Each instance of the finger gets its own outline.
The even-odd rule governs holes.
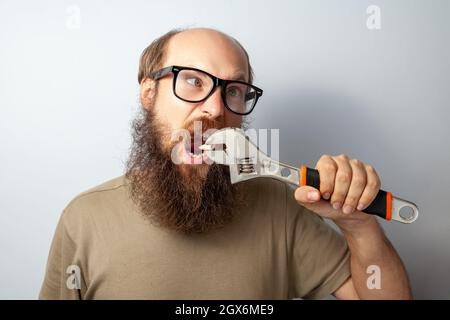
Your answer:
[[[353,212],[357,206],[360,198],[366,186],[366,171],[363,163],[357,159],[353,159],[349,162],[352,169],[352,177],[349,189],[344,202],[343,209],[343,214],[349,214]]]
[[[296,189],[294,195],[295,198],[300,205],[315,213],[324,218],[335,220],[341,217],[342,219],[342,214],[340,210],[336,210],[332,207],[328,201],[322,200],[320,199],[320,195],[318,190],[310,186],[304,186]],[[316,193],[316,200],[311,200],[307,197],[309,192],[313,192]]]
[[[365,164],[364,166],[366,173],[366,186],[360,198],[358,203],[357,210],[362,211],[370,205],[377,195],[380,189],[381,183],[379,177],[374,168],[370,165]]]
[[[331,196],[331,200],[330,201],[334,209],[337,210],[341,209],[344,202],[349,189],[352,178],[352,169],[349,163],[349,158],[345,155],[341,155],[333,158],[333,160],[337,163],[338,169],[336,175],[334,186],[334,190]]]
[[[309,186],[304,186],[297,188],[295,191],[294,196],[297,201],[301,203],[314,203],[320,200],[320,196],[319,192],[316,188]]]
[[[318,170],[320,179],[320,192],[323,198],[328,200],[333,192],[334,191],[335,175],[336,177],[337,166],[336,162],[333,160],[331,156],[327,155],[323,155],[317,163],[315,168]]]

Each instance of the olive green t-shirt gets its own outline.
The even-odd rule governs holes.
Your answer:
[[[61,215],[51,246],[47,264],[45,278],[39,295],[40,299],[284,299],[298,298],[316,299],[328,296],[341,286],[350,275],[350,255],[345,239],[318,216],[297,203],[294,198],[293,191],[287,184],[271,178],[260,178],[242,182],[247,197],[246,206],[236,209],[233,220],[224,227],[207,233],[187,235],[155,225],[143,217],[129,196],[127,179],[123,175],[80,194],[69,203]]]

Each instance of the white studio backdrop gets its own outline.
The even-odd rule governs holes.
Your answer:
[[[417,203],[421,210],[420,219],[411,225],[381,222],[406,265],[416,298],[450,299],[450,211],[446,200],[450,189],[450,150],[449,146],[450,94],[449,1],[386,0],[244,1],[24,1],[0,0],[0,299],[36,299],[42,282],[50,243],[61,211],[73,197],[82,191],[122,174],[130,145],[130,123],[138,109],[137,67],[141,51],[155,38],[175,27],[214,27],[236,37],[248,50],[256,75],[255,84],[264,89],[264,94],[252,116],[252,128],[280,128],[280,159],[285,163],[314,165],[321,155],[345,153],[373,165],[381,176],[382,188]]]

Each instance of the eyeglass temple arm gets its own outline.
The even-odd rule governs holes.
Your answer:
[[[262,92],[253,91],[248,93],[245,96],[245,101],[247,101],[253,99],[258,95],[261,96],[262,94]]]
[[[254,92],[250,92],[245,95],[245,101],[248,101],[253,99],[253,97],[254,99],[256,95],[256,91],[252,91]]]
[[[169,67],[167,67],[154,72],[151,74],[151,78],[154,80],[157,80],[163,77],[169,73],[172,72],[173,67],[171,66]]]

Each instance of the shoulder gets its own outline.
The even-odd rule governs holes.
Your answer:
[[[80,228],[82,224],[93,222],[93,219],[101,218],[115,210],[116,210],[124,206],[129,200],[126,177],[122,175],[123,176],[116,177],[84,191],[75,196],[67,205],[62,212],[61,219],[66,228],[75,229]]]
[[[126,185],[126,180],[124,175],[123,175],[111,179],[91,188],[88,189],[78,194],[72,201],[72,202],[90,195],[101,193],[107,193],[122,187]]]
[[[126,184],[126,180],[124,176],[120,176],[115,178],[114,178],[86,190],[80,193],[71,200],[67,206],[66,210],[74,207],[81,206],[88,206],[92,205],[96,206],[100,204],[104,201],[112,200],[116,199],[117,196],[125,191]]]

